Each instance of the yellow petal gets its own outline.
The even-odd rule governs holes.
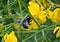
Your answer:
[[[56,38],[60,37],[60,28],[56,35]]]
[[[4,36],[4,40],[6,40],[8,36],[8,34],[7,32]]]
[[[60,22],[59,19],[60,21],[60,8],[56,8],[53,12],[54,14],[52,20],[52,21],[56,23],[59,22]]]
[[[40,11],[39,18],[42,23],[45,23],[46,21],[46,16],[45,11]]]
[[[59,29],[60,29],[60,27],[58,27],[54,28],[53,34],[54,33]]]
[[[53,12],[48,9],[47,10],[47,16],[50,20],[53,16]]]
[[[17,39],[14,33],[14,31],[12,31],[9,36],[9,38],[11,41],[12,42],[17,42]]]
[[[33,19],[30,23],[33,29],[36,29],[34,30],[38,29],[38,27],[34,20]]]
[[[39,9],[39,5],[38,4],[33,2],[29,2],[30,7],[29,5],[28,7],[29,11],[30,12],[32,16],[38,15],[38,14],[40,10]]]

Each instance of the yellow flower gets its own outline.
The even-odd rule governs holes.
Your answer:
[[[47,18],[51,19],[53,15],[53,12],[48,9],[47,10],[46,14],[47,12]]]
[[[8,35],[7,32],[4,36],[4,40],[6,40]]]
[[[60,37],[60,29],[56,35],[56,38]]]
[[[40,11],[39,18],[41,22],[41,23],[45,23],[46,21],[46,12],[44,11]]]
[[[45,15],[46,12],[42,10],[44,9],[42,5],[39,9],[39,5],[38,4],[33,2],[29,2],[30,7],[29,5],[28,7],[29,11],[34,18],[34,20],[35,18],[37,22],[41,23],[45,23],[46,21],[46,13]]]
[[[33,19],[30,23],[31,28],[34,29],[38,29],[38,27],[34,20]]]
[[[10,34],[6,33],[4,36],[4,41],[7,42],[17,42],[17,38],[14,33],[14,32],[13,30]]]
[[[54,13],[52,19],[52,21],[56,23],[59,22],[60,22],[60,8],[56,8],[53,12]]]
[[[30,7],[29,5],[28,7],[29,11],[31,14],[31,15],[35,17],[35,16],[39,15],[40,9],[39,10],[39,5],[38,4],[33,2],[29,2]]]
[[[57,14],[54,14],[51,20],[55,23],[59,22],[58,21],[58,19]]]
[[[53,12],[48,9],[47,10],[47,16],[50,20],[51,18],[51,22],[52,20],[55,24],[56,23],[60,22],[60,8],[56,8]]]
[[[17,31],[20,27],[19,23],[15,23],[14,26],[14,27]]]
[[[53,33],[56,34],[56,38],[60,37],[60,27],[56,27],[56,29],[55,27]]]
[[[55,27],[53,33],[55,33],[60,27]]]

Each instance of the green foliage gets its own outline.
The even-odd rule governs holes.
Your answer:
[[[53,30],[54,26],[59,25],[60,25],[59,23],[55,24],[56,23],[51,23],[51,21],[47,21],[47,23],[42,25],[38,25],[34,18],[35,17],[32,17],[28,11],[28,7],[27,9],[28,3],[30,1],[26,0],[0,0],[0,16],[2,16],[2,19],[0,19],[0,42],[4,42],[3,37],[6,32],[10,33],[13,29],[14,30],[18,39],[18,42],[60,42],[60,38],[56,38],[55,35],[54,33],[53,35]],[[36,30],[24,31],[21,30],[22,26],[22,24],[24,20],[27,16],[31,16],[36,23],[39,27],[39,30]],[[15,30],[13,27],[13,26],[16,22],[15,21],[18,16],[21,16],[22,17],[21,21],[22,20],[20,24],[20,26],[19,30]],[[9,16],[10,13],[12,13],[12,16]],[[56,0],[54,0],[54,1],[55,1]],[[5,24],[2,24],[3,23]],[[1,33],[1,31],[2,31],[2,32]]]

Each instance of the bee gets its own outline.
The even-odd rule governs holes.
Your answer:
[[[56,27],[55,29],[54,27],[54,33],[56,36],[56,38],[60,37],[60,27]]]
[[[26,20],[25,18],[22,24],[24,28],[28,29],[28,25],[30,25],[31,19],[31,17],[29,15],[27,18],[26,16]],[[20,23],[22,21],[20,20],[16,20],[16,22]]]
[[[27,26],[31,24],[29,24],[31,21],[31,17],[27,17],[23,22],[23,27],[27,29],[29,27]]]

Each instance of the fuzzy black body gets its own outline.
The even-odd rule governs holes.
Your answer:
[[[27,17],[24,21],[23,23],[23,27],[27,29],[29,27],[27,26],[31,24],[29,24],[31,20],[31,17]]]

